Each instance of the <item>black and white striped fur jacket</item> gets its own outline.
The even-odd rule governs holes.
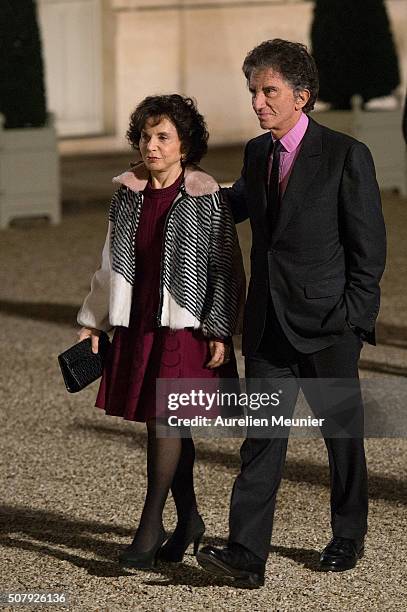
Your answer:
[[[187,166],[184,172],[184,180],[167,216],[161,258],[160,303],[157,315],[157,326],[167,326],[175,330],[187,327],[200,328],[206,336],[228,337],[241,331],[241,323],[245,294],[245,277],[240,249],[232,216],[229,207],[221,198],[219,187],[213,178],[196,166]],[[101,265],[92,278],[90,290],[78,314],[79,325],[107,331],[116,326],[128,326],[133,295],[137,298],[137,289],[134,285],[136,260],[134,247],[143,201],[143,191],[148,181],[148,172],[144,164],[140,163],[114,179],[120,186],[113,196],[110,207],[108,231],[102,254]]]

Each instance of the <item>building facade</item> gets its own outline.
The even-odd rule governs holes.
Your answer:
[[[59,136],[113,135],[123,142],[130,112],[145,95],[177,92],[195,97],[208,123],[212,144],[232,144],[244,141],[258,133],[258,122],[248,110],[249,100],[241,69],[245,53],[262,40],[278,37],[308,43],[314,2],[307,0],[42,0],[37,0],[44,47],[49,109],[56,113]],[[399,55],[404,91],[407,78],[407,0],[387,0],[387,6]]]

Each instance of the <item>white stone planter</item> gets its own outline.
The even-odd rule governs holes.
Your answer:
[[[53,117],[49,114],[47,125],[41,128],[3,129],[3,119],[0,114],[0,229],[6,228],[12,219],[23,217],[48,216],[53,224],[59,223],[61,215],[59,167],[59,159],[56,134],[53,123]]]
[[[318,122],[332,129],[346,133],[365,143],[369,147],[375,163],[377,178],[380,189],[397,189],[403,196],[407,196],[407,172],[406,149],[402,133],[402,111],[401,107],[394,110],[361,110],[361,99],[356,95],[352,101],[352,111],[315,111],[312,115]]]

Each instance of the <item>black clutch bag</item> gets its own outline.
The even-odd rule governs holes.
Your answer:
[[[101,332],[99,339],[99,347],[97,355],[93,353],[91,347],[91,339],[87,338],[80,342],[74,345],[58,356],[58,360],[67,390],[71,393],[78,392],[99,378],[102,374],[104,364],[106,356],[111,344],[108,336],[105,332]]]

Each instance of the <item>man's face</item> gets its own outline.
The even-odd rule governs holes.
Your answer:
[[[301,92],[301,96],[295,97],[292,87],[284,80],[280,73],[276,72],[271,68],[265,68],[252,71],[249,81],[249,90],[252,96],[252,105],[255,112],[259,119],[260,125],[263,129],[271,130],[274,136],[280,138],[294,126],[300,117],[301,111],[309,96],[309,92],[305,91]],[[305,100],[301,97],[305,93]]]

